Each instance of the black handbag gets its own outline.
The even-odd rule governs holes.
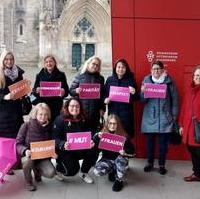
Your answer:
[[[29,96],[24,96],[22,99],[22,114],[24,115],[28,115],[30,112],[32,108],[32,104]]]
[[[170,134],[170,139],[169,140],[170,144],[177,145],[181,144],[182,142],[182,137],[179,132],[179,127],[178,123],[174,121],[173,124],[173,130]]]
[[[200,122],[196,119],[198,118],[193,117],[194,129],[194,138],[196,143],[200,143]]]

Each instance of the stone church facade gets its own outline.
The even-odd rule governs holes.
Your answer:
[[[52,54],[57,58],[59,65],[66,67],[80,67],[84,62],[88,58],[94,54],[100,57],[105,65],[111,65],[112,56],[111,49],[111,26],[110,5],[110,1],[106,0],[1,0],[0,5],[0,51],[6,48],[13,51],[15,55],[18,64],[26,66],[31,66],[40,65],[42,59],[48,54]]]

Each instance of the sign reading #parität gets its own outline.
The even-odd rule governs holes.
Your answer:
[[[80,86],[81,90],[79,95],[80,99],[99,99],[100,97],[100,84],[80,84]]]
[[[150,83],[146,83],[145,82],[144,87],[145,85],[144,98],[165,98],[166,96],[167,85],[165,84],[156,84]]]
[[[61,82],[49,82],[41,81],[40,84],[40,96],[43,97],[50,97],[61,96]]]
[[[69,145],[68,147],[69,149],[67,150],[73,150],[90,149],[91,147],[91,132],[76,132],[74,133],[67,133],[67,141]]]
[[[103,133],[101,138],[99,144],[98,148],[111,151],[118,152],[121,150],[123,150],[124,145],[125,141],[126,138],[123,136],[113,134],[109,133]]]
[[[109,97],[110,101],[122,102],[129,103],[130,93],[129,89],[128,87],[124,87],[110,86]]]

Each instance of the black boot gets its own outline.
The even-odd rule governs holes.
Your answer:
[[[112,190],[116,192],[121,191],[123,187],[123,181],[117,180],[115,180],[113,185]]]

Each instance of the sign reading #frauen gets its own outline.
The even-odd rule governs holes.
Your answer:
[[[57,96],[61,96],[61,82],[49,82],[41,81],[40,84],[40,96],[43,97],[50,97]]]
[[[124,87],[110,86],[109,97],[110,101],[122,102],[129,103],[130,93],[129,89],[128,87]]]
[[[80,99],[99,99],[100,97],[100,84],[80,84],[80,86],[81,90],[79,95]]]
[[[111,151],[118,152],[121,150],[123,150],[124,145],[125,141],[126,138],[123,136],[113,134],[109,133],[103,133],[101,138],[99,144],[98,148]]]
[[[90,149],[91,147],[91,132],[77,132],[73,133],[67,133],[67,141],[69,145],[69,150],[75,150],[86,149]]]
[[[30,92],[32,91],[30,90],[32,90],[30,86],[31,86],[31,81],[25,79],[23,80],[22,80],[16,83],[11,85],[8,87],[11,93],[14,94],[13,100],[19,99],[20,98],[24,96]]]
[[[33,160],[38,159],[42,159],[54,157],[56,156],[55,151],[55,140],[48,140],[48,141],[32,142],[30,145],[31,155],[31,159]]]
[[[167,85],[165,84],[159,84],[145,83],[144,86],[145,86],[144,97],[145,98],[164,98],[166,97],[166,93]]]

